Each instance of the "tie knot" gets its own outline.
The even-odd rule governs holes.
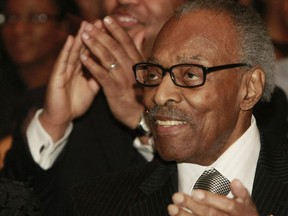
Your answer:
[[[215,194],[226,195],[230,192],[230,181],[214,168],[212,168],[208,170],[205,170],[201,176],[199,177],[194,186],[193,189],[201,189],[209,191]]]

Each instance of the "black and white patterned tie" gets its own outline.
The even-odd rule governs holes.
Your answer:
[[[230,191],[230,181],[220,173],[214,168],[212,168],[208,170],[205,170],[201,176],[199,177],[194,186],[193,189],[201,189],[209,191],[215,194],[225,195],[226,196]]]

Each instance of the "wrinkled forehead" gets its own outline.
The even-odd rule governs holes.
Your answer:
[[[231,18],[226,14],[219,14],[209,11],[203,10],[201,11],[196,11],[180,17],[172,17],[165,24],[157,36],[153,46],[152,57],[153,59],[163,57],[171,59],[173,55],[175,60],[181,56],[197,56],[203,58],[218,58],[232,55],[236,55],[239,47],[238,42],[238,36],[233,25]]]

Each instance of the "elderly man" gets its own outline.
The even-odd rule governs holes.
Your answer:
[[[137,82],[144,86],[144,98],[156,147],[161,159],[156,159],[142,167],[96,179],[96,180],[76,186],[73,190],[68,215],[131,215],[136,216],[169,215],[284,215],[288,215],[288,178],[287,147],[270,134],[261,134],[256,125],[256,121],[252,114],[252,108],[262,96],[264,101],[269,98],[273,88],[273,49],[267,32],[260,18],[252,11],[228,0],[195,0],[186,4],[165,24],[155,41],[151,56],[148,62],[138,63],[133,67]],[[210,184],[210,179],[215,182]],[[171,199],[173,194],[173,204]]]

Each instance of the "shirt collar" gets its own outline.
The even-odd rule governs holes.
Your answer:
[[[236,178],[240,180],[248,190],[251,194],[255,172],[260,150],[260,137],[255,118],[252,115],[251,123],[250,127],[246,131],[241,137],[237,140],[210,166],[201,166],[196,164],[184,163],[177,163],[178,173],[178,188],[180,192],[190,193],[195,183],[204,170],[208,168],[213,167],[219,171],[223,175],[231,181]]]

